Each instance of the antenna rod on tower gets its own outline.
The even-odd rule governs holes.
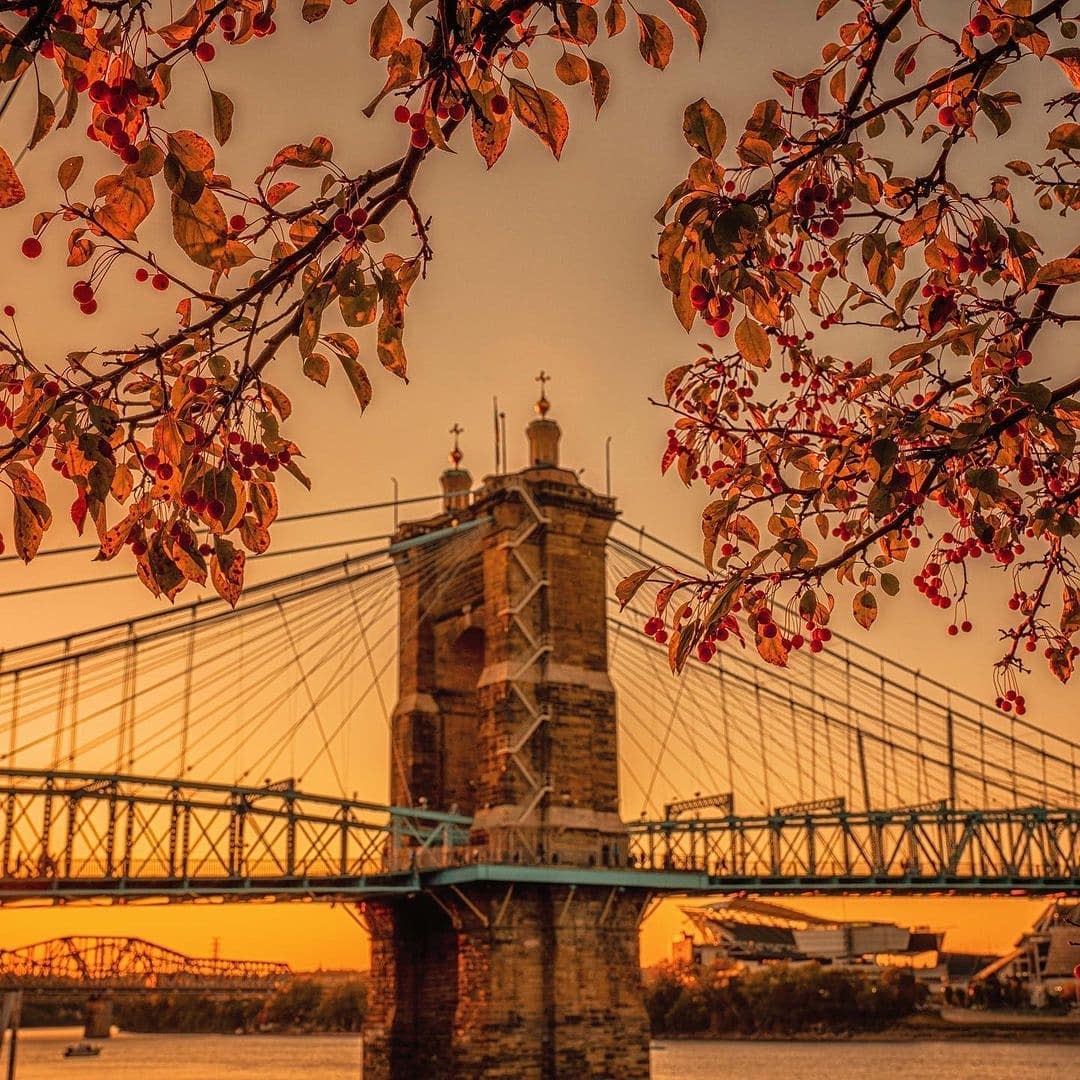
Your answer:
[[[495,474],[499,475],[501,471],[500,438],[500,430],[499,415],[497,397],[493,396],[493,411],[495,454]]]
[[[502,467],[505,472],[508,468],[506,436],[506,413],[503,411],[499,413],[499,418],[501,426],[501,451]]]

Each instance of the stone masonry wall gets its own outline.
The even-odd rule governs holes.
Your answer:
[[[381,927],[374,942],[369,1023],[366,1029],[363,1080],[648,1080],[648,1025],[641,994],[637,928],[643,898],[598,887],[501,887],[493,884],[464,886],[461,894],[488,919],[486,927],[467,903],[449,892],[439,897],[454,914],[453,930],[431,899],[380,901]],[[423,1002],[413,999],[413,988],[423,983]],[[426,910],[433,918],[417,918]]]

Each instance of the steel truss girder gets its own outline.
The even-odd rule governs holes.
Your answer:
[[[812,814],[752,818],[734,817],[692,821],[638,822],[629,825],[630,850],[635,866],[656,871],[702,871],[715,883],[737,880],[808,882],[863,881],[888,887],[917,883],[951,888],[993,883],[1019,888],[1047,883],[1070,889],[1080,888],[1080,809],[1032,808],[964,811],[938,807],[907,812]]]
[[[191,957],[138,938],[73,936],[52,939],[9,950],[0,950],[0,987],[56,991],[92,989],[96,990],[225,991],[271,989],[292,975],[286,963]]]
[[[266,882],[291,882],[291,891],[307,889],[309,881],[355,881],[401,869],[389,864],[387,837],[407,838],[420,850],[460,839],[470,820],[461,816],[312,795],[289,788],[268,790],[130,776],[103,777],[56,771],[0,769],[0,828],[3,837],[0,873],[0,902],[41,896],[138,895],[151,882],[154,895],[208,894],[241,892],[251,895],[272,893]]]

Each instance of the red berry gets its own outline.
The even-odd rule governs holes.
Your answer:
[[[121,160],[128,165],[134,165],[138,163],[140,159],[140,151],[133,145],[128,145],[120,153]]]
[[[30,236],[23,241],[21,249],[24,256],[33,259],[39,257],[42,252],[42,244],[36,237]]]
[[[39,48],[39,54],[46,59],[53,59],[55,55],[55,45],[50,41],[44,41]]]
[[[135,272],[134,276],[136,281],[142,283],[146,282],[149,277],[149,272],[145,267],[140,267]]]
[[[449,107],[450,119],[459,122],[464,119],[466,112],[465,106],[460,103],[455,103]]]
[[[510,12],[509,17],[510,22],[515,25],[520,25],[524,22],[525,14],[523,10],[515,10]]]
[[[132,554],[137,557],[140,557],[146,554],[147,546],[142,540],[136,540],[131,546]]]
[[[15,315],[15,308],[11,305],[6,305],[3,310],[6,317],[13,318]]]
[[[159,291],[164,291],[168,289],[169,285],[169,278],[163,273],[156,273],[151,280],[151,283],[154,288]]]
[[[654,636],[657,643],[662,644],[666,643],[668,636],[667,631],[661,628]]]
[[[173,476],[174,470],[173,466],[168,462],[163,462],[156,468],[157,477],[163,481],[167,481]]]
[[[271,16],[265,12],[259,12],[253,17],[252,24],[253,29],[258,33],[263,34],[268,33],[272,24]]]
[[[945,106],[938,111],[938,121],[944,127],[951,127],[955,125],[957,121],[957,117],[956,110],[951,106]]]
[[[43,392],[46,396],[51,398],[59,395],[60,391],[59,383],[53,380],[50,380],[43,385]]]
[[[225,13],[220,18],[219,23],[222,30],[226,32],[235,32],[237,24],[235,17],[230,13]]]
[[[190,379],[189,386],[193,393],[199,395],[203,394],[208,389],[208,382],[203,376],[195,376]]]
[[[419,149],[424,149],[430,144],[430,138],[426,130],[421,129],[412,131],[410,142],[413,147]]]
[[[108,95],[109,88],[107,83],[99,79],[90,84],[88,93],[91,100],[96,103],[103,101]]]
[[[80,309],[84,315],[92,315],[97,312],[98,306],[97,301],[93,299],[80,304]]]
[[[986,14],[980,13],[974,16],[968,24],[968,29],[973,36],[982,36],[989,32],[991,25],[990,19]]]
[[[351,220],[354,226],[361,227],[368,221],[368,213],[364,208],[358,207],[351,212]]]
[[[407,105],[401,104],[395,108],[393,116],[396,121],[403,124],[409,123],[411,114],[411,112]]]
[[[212,62],[217,52],[211,43],[204,41],[197,46],[195,52],[196,57],[203,63],[207,63]]]
[[[504,115],[507,111],[509,104],[508,100],[503,95],[499,94],[493,97],[491,101],[491,110],[494,115],[499,116]]]
[[[230,228],[237,232],[243,231],[247,226],[246,218],[242,215],[233,215],[229,220]]]
[[[408,122],[410,127],[414,130],[418,130],[424,128],[426,124],[426,117],[424,113],[419,112],[411,115]]]
[[[85,281],[80,281],[74,285],[72,292],[74,299],[80,303],[86,303],[94,298],[93,290],[89,283]]]

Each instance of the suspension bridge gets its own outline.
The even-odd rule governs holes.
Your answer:
[[[643,882],[660,891],[907,893],[1059,892],[1080,889],[1080,746],[985,706],[847,639],[816,657],[794,652],[788,669],[765,668],[751,654],[728,650],[672,679],[664,649],[640,632],[651,598],[640,593],[633,608],[620,612],[613,586],[628,573],[658,561],[693,560],[619,521],[607,548],[609,665],[619,700],[620,771],[627,847],[598,867],[544,865],[520,845],[496,849],[471,842],[468,816],[431,808],[422,792],[411,805],[388,805],[384,777],[371,766],[387,759],[399,616],[393,544],[251,587],[235,610],[214,599],[6,652],[0,670],[0,869],[0,902],[309,896],[330,899],[415,890],[422,881],[522,880],[555,874],[567,881]],[[451,527],[452,537],[422,556],[425,567],[453,589],[456,566],[483,543],[485,525]],[[702,791],[721,794],[679,811],[679,800]],[[383,798],[358,799],[349,781],[374,787]]]
[[[592,492],[558,462],[559,431],[542,398],[529,432],[529,468],[487,477],[476,490],[456,448],[434,513],[331,562],[249,586],[234,610],[215,597],[3,652],[0,669],[0,904],[281,899],[356,900],[373,938],[373,993],[383,1004],[368,1017],[367,1064],[373,1076],[440,1075],[457,1053],[458,1075],[490,1075],[449,1029],[474,990],[442,971],[467,945],[494,956],[497,927],[537,923],[553,942],[576,933],[572,952],[607,957],[611,985],[636,977],[636,926],[658,896],[721,893],[875,895],[1080,894],[1080,745],[989,707],[839,634],[822,654],[793,653],[787,669],[768,668],[751,653],[728,649],[672,678],[665,649],[641,632],[662,574],[622,611],[614,587],[629,573],[658,563],[693,568],[697,560],[618,518],[613,499]],[[627,1078],[648,1075],[642,1007],[611,999],[604,1006],[633,1036],[604,1050]],[[580,1063],[599,1049],[590,1035],[560,1058],[579,1075],[605,1075]],[[538,1046],[568,1023],[548,993]],[[484,1002],[500,998],[485,982]]]

